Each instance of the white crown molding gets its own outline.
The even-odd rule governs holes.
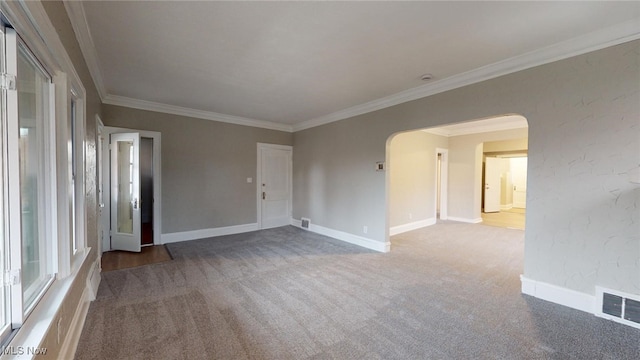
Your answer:
[[[152,102],[108,94],[102,76],[97,55],[82,3],[74,1],[63,1],[89,70],[103,103],[163,112],[237,124],[291,132],[299,131],[364,114],[465,86],[541,65],[583,54],[630,41],[640,39],[640,21],[633,20],[571,39],[540,49],[427,84],[329,114],[292,125],[252,119]]]
[[[441,127],[436,127],[438,128],[433,128],[425,129],[421,130],[421,131],[435,135],[447,137],[450,137],[451,135],[451,131],[447,130],[446,129]]]
[[[102,74],[100,67],[96,49],[91,35],[82,2],[80,1],[63,1],[66,10],[78,42],[91,76],[94,82],[97,91],[100,97],[103,102],[107,94],[106,87],[104,83]]]
[[[107,94],[103,101],[104,104],[114,105],[138,109],[158,112],[183,116],[234,124],[239,125],[256,127],[287,132],[292,132],[292,125],[260,120],[258,120],[235,116],[200,110],[161,103]]]
[[[418,87],[410,89],[385,97],[296,124],[292,127],[294,132],[303,130],[360,115],[465,86],[541,65],[583,54],[630,41],[640,39],[640,22],[636,19],[607,28],[593,32],[524,54],[507,59]]]
[[[518,115],[507,116],[470,122],[466,124],[456,124],[447,126],[425,129],[420,131],[440,136],[451,137],[465,135],[491,132],[527,128],[528,126],[527,120],[523,117]]]

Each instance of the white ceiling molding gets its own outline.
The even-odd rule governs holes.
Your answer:
[[[517,115],[509,115],[499,117],[454,124],[445,126],[425,129],[422,129],[421,131],[437,135],[448,137],[500,131],[517,129],[528,128],[528,122],[523,116]]]
[[[424,85],[326,115],[299,123],[294,125],[293,132],[299,131],[371,112],[454,89],[534,67],[594,51],[634,40],[640,39],[640,22],[633,20],[627,22],[565,41],[534,51],[485,66]]]
[[[89,28],[83,6],[81,1],[65,1],[63,2],[78,42],[91,76],[94,82],[95,86],[102,101],[106,98],[107,92],[100,67],[96,49]]]
[[[410,89],[382,98],[292,125],[235,116],[125,97],[109,94],[104,84],[94,43],[91,36],[82,2],[64,1],[69,16],[85,60],[103,103],[193,117],[210,120],[291,132],[299,131],[360,115],[476,83],[541,65],[627,42],[640,38],[640,22],[633,20],[568,40],[537,50],[430,83],[422,86]]]
[[[107,94],[103,101],[104,104],[114,105],[138,109],[158,112],[189,117],[247,126],[262,128],[287,132],[292,132],[293,130],[291,125],[261,120],[258,120],[235,116],[200,110],[161,103]]]

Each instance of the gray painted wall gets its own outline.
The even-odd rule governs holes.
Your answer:
[[[292,144],[292,134],[284,132],[257,128],[109,105],[103,105],[103,120],[106,126],[110,126],[161,132],[162,182],[162,233],[170,233],[255,223],[257,219],[256,208],[257,204],[256,193],[257,142],[287,145]],[[249,177],[253,178],[253,183],[246,183]]]
[[[436,215],[435,200],[435,192],[436,180],[435,176],[436,160],[436,148],[448,149],[448,137],[435,135],[420,131],[414,131],[399,134],[393,137],[390,144],[389,162],[387,168],[389,175],[389,204],[390,227],[396,226],[429,219],[435,219]]]
[[[341,121],[294,133],[294,218],[309,217],[318,225],[382,241],[387,237],[385,174],[374,170],[374,163],[385,159],[389,136],[397,132],[508,114],[522,114],[529,121],[529,172],[527,228],[525,235],[525,277],[594,295],[594,285],[600,285],[640,295],[640,187],[629,182],[626,173],[640,165],[640,41],[635,41],[490,80]],[[362,234],[362,225],[368,225],[369,234]]]

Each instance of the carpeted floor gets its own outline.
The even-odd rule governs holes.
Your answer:
[[[103,273],[97,299],[91,304],[76,355],[76,359],[640,359],[640,330],[597,318],[592,315],[521,295],[519,278],[523,261],[523,231],[488,226],[445,222],[394,237],[390,254],[377,253],[292,227],[288,227],[167,245],[175,261]]]

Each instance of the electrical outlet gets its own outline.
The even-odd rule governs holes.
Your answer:
[[[410,214],[409,212],[408,217],[409,215],[409,220],[412,220],[413,217],[411,212]]]
[[[363,233],[366,234],[368,233],[368,226],[364,225],[366,226],[363,226]]]

